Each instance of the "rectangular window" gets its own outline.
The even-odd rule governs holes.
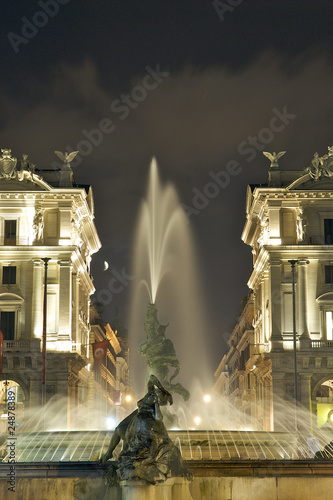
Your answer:
[[[49,238],[58,238],[59,236],[59,231],[58,227],[59,225],[58,216],[58,212],[49,210],[47,211],[46,212],[46,222],[45,227],[46,237]]]
[[[10,312],[2,311],[1,314],[0,320],[2,333],[5,340],[14,340],[15,334],[15,312]]]
[[[17,228],[16,230],[17,225],[17,221],[15,220],[5,220],[4,235],[4,245],[16,245],[16,234]]]
[[[5,284],[16,284],[16,267],[14,266],[4,266],[3,268],[3,272],[2,283]]]
[[[325,244],[331,245],[332,243],[333,245],[333,219],[324,219],[324,226]]]
[[[50,333],[57,333],[58,329],[58,295],[49,290],[47,294],[47,332]]]
[[[333,266],[329,265],[330,266],[325,266],[325,283],[333,283]]]
[[[333,340],[333,324],[332,311],[326,311],[326,339],[329,340]]]
[[[283,332],[285,333],[289,333],[293,332],[293,304],[292,293],[284,292],[282,298],[283,296]]]
[[[281,228],[282,244],[296,244],[296,228],[295,211],[291,209],[281,209],[280,215],[281,217]]]

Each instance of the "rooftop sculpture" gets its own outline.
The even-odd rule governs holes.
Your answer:
[[[333,169],[332,171],[333,163],[333,146],[328,148],[328,154],[319,157],[319,154],[316,152],[310,166],[304,170],[315,180],[317,180],[321,177],[333,177]]]
[[[278,161],[286,152],[287,151],[282,151],[278,153],[274,152],[272,153],[263,151],[263,155],[264,155],[271,161],[270,168],[279,168]]]

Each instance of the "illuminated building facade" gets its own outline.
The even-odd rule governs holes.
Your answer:
[[[91,327],[90,336],[90,357],[89,355],[90,364],[88,368],[92,375],[88,378],[89,396],[89,428],[96,427],[96,418],[98,418],[102,427],[113,429],[116,423],[119,423],[133,408],[134,401],[132,395],[132,390],[129,378],[129,350],[127,340],[126,330],[122,327],[118,316],[113,320],[113,329],[109,323],[105,323],[96,308],[93,304],[90,308],[90,323]],[[93,345],[101,345],[104,341],[108,341],[100,365],[94,361]],[[119,325],[119,329],[115,329],[115,325]]]
[[[6,382],[15,387],[18,402],[27,410],[41,405],[42,391],[42,354],[41,350],[43,327],[44,265],[42,258],[49,258],[47,274],[47,288],[46,401],[53,399],[61,408],[56,425],[75,425],[70,416],[80,403],[87,404],[82,399],[82,388],[86,386],[89,375],[87,368],[89,353],[89,304],[94,288],[90,272],[91,257],[101,246],[94,222],[94,204],[91,186],[75,185],[67,156],[63,155],[64,166],[58,170],[38,170],[28,159],[26,154],[19,161],[12,157],[10,150],[3,150],[0,162],[0,318],[4,341],[3,371],[0,380],[0,405],[5,403]],[[57,415],[57,405],[53,411]]]
[[[216,374],[217,380],[215,387],[222,384],[222,373],[228,374],[229,379],[233,377],[233,372],[237,367],[239,382],[234,395],[241,407],[248,398],[258,410],[249,410],[254,415],[256,411],[260,413],[257,423],[252,419],[252,426],[266,430],[283,430],[284,426],[291,428],[292,422],[278,423],[275,413],[286,401],[293,405],[295,397],[295,374],[293,342],[295,319],[298,401],[301,420],[298,424],[308,430],[323,426],[329,421],[333,408],[333,148],[329,148],[328,154],[321,157],[316,153],[310,166],[302,171],[281,171],[276,159],[283,154],[266,154],[271,160],[267,185],[250,185],[247,190],[246,209],[246,221],[241,239],[252,248],[253,268],[248,284],[253,293],[253,333],[247,334],[245,330],[241,342],[235,339],[239,354],[239,362],[230,365],[226,371],[222,361]],[[295,284],[293,295],[292,270],[290,260],[295,260]],[[295,316],[293,312],[293,296],[295,300]],[[302,413],[301,408],[309,411]]]

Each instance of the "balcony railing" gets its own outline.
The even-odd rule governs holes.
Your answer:
[[[24,351],[26,352],[31,351],[37,351],[37,352],[41,350],[40,344],[40,340],[38,339],[34,339],[26,340],[20,339],[22,340],[4,340],[3,344],[4,350],[5,351]]]
[[[28,236],[15,236],[17,237],[9,238],[4,238],[3,243],[4,246],[13,246],[30,245],[31,243]]]
[[[32,351],[37,352],[41,352],[41,340],[35,338],[28,340],[23,339],[17,340],[4,340],[3,347],[4,351],[11,352],[17,351],[26,352]],[[68,349],[66,349],[63,351],[69,350],[74,353],[77,353],[85,357],[86,357],[86,345],[79,343],[69,343]],[[57,347],[55,341],[52,346],[48,341],[47,350],[50,351],[57,351]]]
[[[78,343],[72,343],[71,346],[71,350],[73,353],[77,353],[85,357],[86,357],[87,353],[86,347],[84,344]]]
[[[314,349],[333,349],[333,341],[331,340],[312,340],[311,343],[311,348]]]

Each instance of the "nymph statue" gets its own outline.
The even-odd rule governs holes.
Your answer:
[[[123,448],[118,458],[118,462],[115,467],[110,466],[110,476],[117,474],[118,480],[143,480],[150,484],[154,484],[165,481],[168,477],[181,476],[190,479],[191,474],[184,465],[179,450],[172,442],[163,423],[163,418],[160,407],[173,403],[171,394],[165,390],[157,378],[151,374],[148,384],[148,392],[137,404],[138,408],[122,421],[116,428],[110,442],[109,448],[99,463],[103,464],[112,457],[114,450],[122,438]]]

